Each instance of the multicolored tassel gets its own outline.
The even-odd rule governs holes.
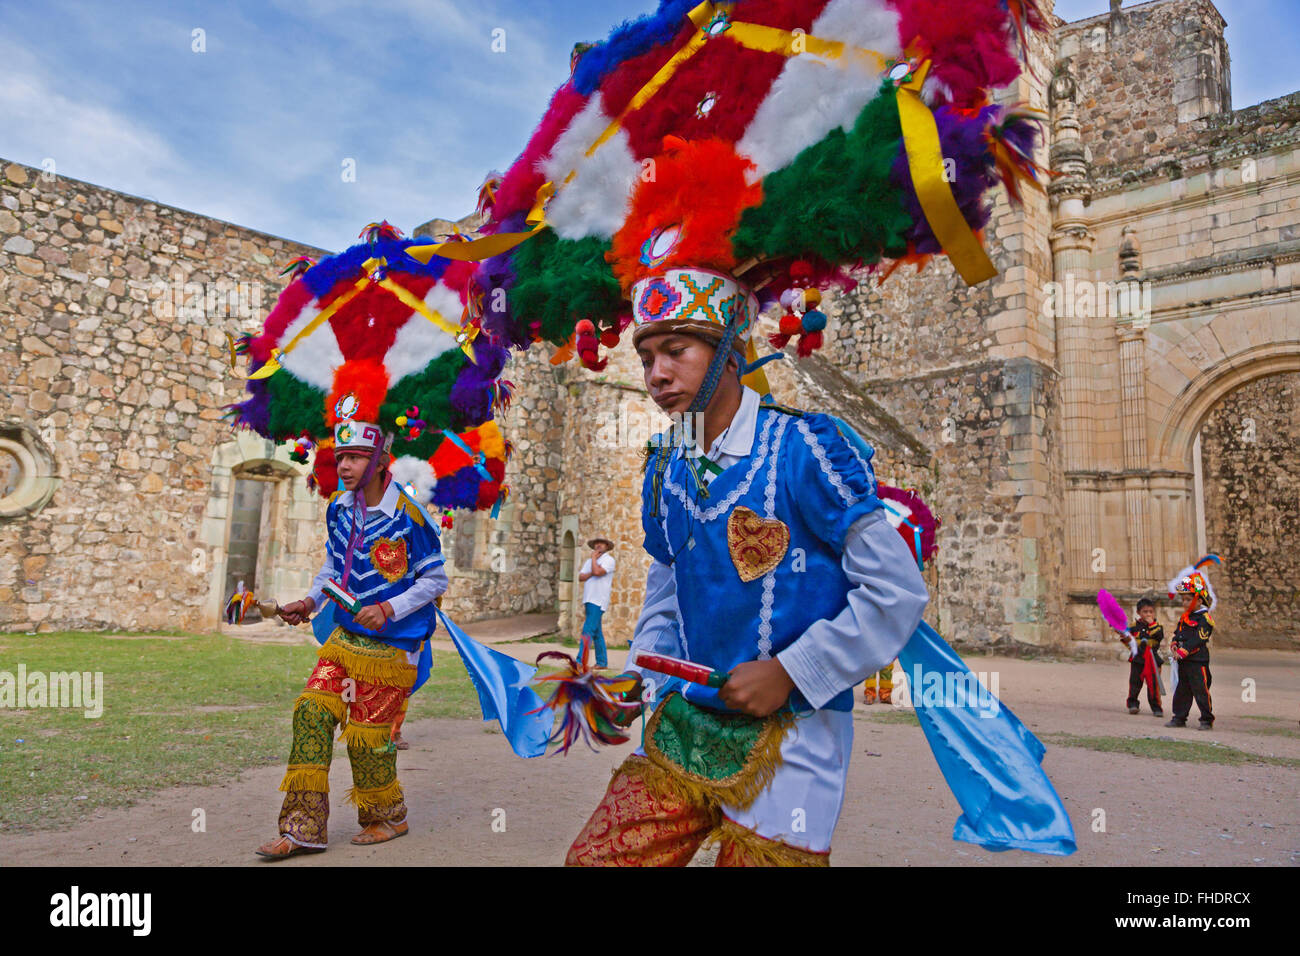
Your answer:
[[[627,673],[611,676],[603,676],[590,666],[591,642],[584,639],[579,660],[559,651],[543,653],[536,659],[539,667],[544,660],[554,658],[562,665],[562,672],[538,678],[537,682],[552,682],[556,686],[543,706],[560,715],[560,723],[549,742],[557,746],[556,753],[566,753],[575,742],[582,740],[592,750],[596,749],[593,743],[615,745],[627,742],[629,736],[616,720],[640,709],[640,700],[628,700],[638,687],[638,675]]]
[[[385,220],[378,223],[372,222],[363,227],[358,237],[365,240],[372,245],[383,239],[394,240],[402,238],[403,234],[401,230]]]
[[[1043,187],[1039,177],[1039,173],[1054,178],[1058,173],[1034,161],[1031,154],[1033,139],[1032,126],[1041,124],[1044,115],[1042,111],[1026,107],[1009,107],[985,127],[983,137],[989,148],[995,167],[1012,203],[1018,206],[1024,204],[1019,183],[1024,182],[1041,191]]]
[[[281,271],[280,276],[289,276],[291,281],[296,279],[315,265],[315,260],[309,256],[302,255],[291,259]]]

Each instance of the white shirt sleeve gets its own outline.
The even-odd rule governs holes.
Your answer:
[[[403,593],[387,600],[393,611],[393,620],[400,620],[414,611],[432,602],[448,589],[448,579],[441,559],[420,572],[411,586]]]
[[[599,559],[600,564],[607,574],[612,574],[615,569],[615,560],[610,554],[606,553],[601,555]]]
[[[846,536],[842,564],[844,573],[857,587],[848,593],[848,606],[835,617],[814,622],[794,643],[777,655],[791,679],[814,708],[821,708],[840,692],[850,688],[895,659],[915,631],[929,598],[926,586],[907,545],[878,509],[854,522]]]

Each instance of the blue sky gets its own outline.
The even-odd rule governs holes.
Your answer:
[[[472,210],[478,185],[490,168],[504,169],[522,147],[554,89],[567,77],[569,52],[576,39],[601,40],[617,22],[651,10],[655,0],[232,0],[228,2],[47,0],[38,4],[5,4],[0,37],[0,156],[37,166],[52,158],[58,173],[329,249],[342,249],[370,220],[386,218],[407,231],[433,217],[456,218]],[[1228,25],[1235,107],[1300,89],[1294,54],[1300,8],[1293,0],[1218,0]],[[1070,21],[1108,11],[1109,0],[1057,0],[1057,12]],[[344,182],[343,163],[355,162],[355,182]],[[194,30],[202,30],[205,52],[194,52]]]

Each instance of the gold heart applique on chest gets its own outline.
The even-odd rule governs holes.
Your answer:
[[[370,548],[370,559],[372,564],[389,582],[393,582],[405,575],[408,567],[406,541],[402,539],[379,538]]]
[[[789,547],[790,535],[788,527],[778,519],[765,519],[746,507],[741,506],[735,508],[727,518],[727,538],[730,555],[742,581],[747,582],[753,581],[779,565]]]

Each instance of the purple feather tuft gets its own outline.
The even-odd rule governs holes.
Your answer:
[[[475,273],[475,281],[483,292],[483,313],[481,323],[483,330],[489,334],[494,342],[524,350],[531,344],[526,331],[527,323],[517,323],[512,319],[507,296],[508,291],[514,284],[516,278],[511,259],[514,252],[509,252],[484,260]],[[510,232],[525,231],[529,228],[525,222],[526,213],[520,212],[508,217],[500,223],[497,232]]]
[[[983,132],[991,116],[1000,107],[986,107],[975,114],[965,113],[942,105],[934,111],[943,157],[953,160],[952,193],[962,214],[973,230],[979,230],[987,224],[991,214],[991,206],[982,201],[985,192],[994,186],[998,180]],[[903,205],[915,224],[906,235],[915,252],[921,254],[939,254],[943,251],[926,218],[915,190],[904,145],[900,138],[899,151],[892,168],[892,180],[901,188]]]
[[[482,479],[474,467],[466,467],[439,479],[435,487],[432,503],[436,508],[444,508],[474,510],[478,507],[479,489]]]
[[[266,438],[271,438],[269,423],[269,413],[270,393],[267,379],[249,379],[245,385],[249,395],[244,401],[227,406],[233,411],[233,426],[247,428]]]

